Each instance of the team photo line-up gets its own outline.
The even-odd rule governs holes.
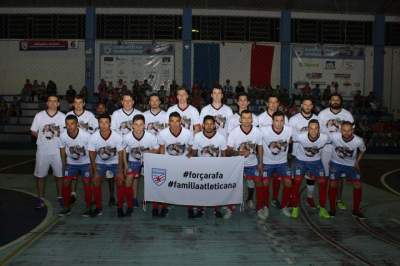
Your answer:
[[[247,110],[250,103],[246,93],[239,93],[236,98],[238,112],[234,114],[231,108],[223,103],[223,88],[217,87],[211,90],[211,103],[202,108],[200,112],[188,102],[189,92],[184,87],[176,90],[177,103],[164,111],[160,109],[160,97],[153,93],[149,98],[149,109],[143,113],[136,109],[133,94],[127,93],[121,96],[121,107],[110,115],[104,112],[96,116],[85,108],[85,98],[79,95],[74,97],[73,110],[65,114],[59,111],[59,98],[51,94],[47,98],[47,108],[35,115],[31,128],[32,135],[38,140],[34,173],[36,181],[38,200],[37,209],[44,208],[45,180],[50,167],[56,180],[57,198],[61,207],[60,216],[69,215],[76,198],[77,177],[82,178],[86,208],[81,216],[92,217],[102,215],[103,206],[102,195],[102,182],[107,179],[109,192],[109,206],[117,205],[117,217],[131,216],[135,207],[139,207],[138,190],[143,164],[143,153],[147,152],[175,156],[199,157],[244,156],[244,177],[247,187],[245,205],[247,209],[255,209],[258,219],[264,220],[268,219],[270,206],[279,209],[283,215],[293,218],[299,218],[300,189],[303,179],[306,179],[306,203],[309,208],[318,209],[320,218],[327,219],[334,217],[337,209],[345,210],[347,206],[342,200],[343,183],[346,179],[353,184],[353,196],[352,213],[355,218],[364,219],[360,206],[362,194],[359,163],[366,149],[364,141],[354,133],[354,118],[350,112],[342,108],[343,100],[340,94],[331,94],[328,107],[317,115],[313,113],[314,106],[311,98],[302,98],[300,112],[289,119],[279,108],[280,103],[277,96],[268,96],[266,110],[258,116]],[[166,217],[169,211],[169,204],[152,202],[152,217]],[[235,206],[215,206],[214,213],[216,217],[230,218]],[[205,211],[202,206],[187,206],[188,218],[201,217]],[[314,204],[314,186],[316,182],[319,188],[318,204]],[[270,185],[273,193],[270,200]],[[115,201],[114,194],[115,186],[117,197]],[[329,198],[329,212],[326,207]]]

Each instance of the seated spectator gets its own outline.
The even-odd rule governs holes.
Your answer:
[[[30,79],[26,79],[26,81],[21,92],[21,97],[23,101],[27,102],[32,100],[31,98],[33,87],[33,86],[30,81]]]
[[[230,81],[231,80],[227,79],[224,86],[223,87],[224,96],[227,98],[232,98],[234,96],[234,92],[233,87],[230,83]]]
[[[237,85],[235,89],[235,93],[238,94],[243,93],[245,92],[245,88],[242,84],[242,82],[240,79],[237,83]]]
[[[38,96],[38,92],[40,89],[40,85],[37,80],[34,80],[32,87],[32,95],[31,93],[32,102],[36,101],[35,100],[35,96]]]
[[[39,88],[37,92],[39,102],[44,102],[46,99],[46,85],[44,81],[43,80],[40,84]]]
[[[99,101],[102,102],[106,102],[108,98],[107,85],[106,81],[103,79],[102,78],[97,88],[98,93],[99,97]]]

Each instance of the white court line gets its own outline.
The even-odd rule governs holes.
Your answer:
[[[386,178],[387,176],[396,172],[400,172],[400,168],[398,169],[396,169],[392,171],[388,172],[381,176],[380,180],[383,186],[388,190],[398,196],[400,196],[400,192],[395,190],[389,186],[386,182]]]
[[[24,161],[14,164],[1,168],[0,167],[0,172],[10,169],[11,169],[18,166],[26,164],[30,162],[35,161],[35,159],[30,159],[25,161]]]

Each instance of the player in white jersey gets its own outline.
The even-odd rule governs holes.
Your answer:
[[[197,133],[194,137],[191,153],[191,156],[197,157],[215,157],[226,156],[226,149],[227,149],[225,137],[216,131],[216,122],[214,116],[206,115],[203,120],[203,128],[202,132]],[[204,212],[202,208],[197,208],[197,214],[193,208],[189,208],[188,213],[189,218],[197,218],[202,216]],[[221,218],[222,214],[217,206],[214,213],[217,218]]]
[[[125,183],[125,191],[128,209],[126,213],[129,217],[133,211],[133,204],[136,208],[139,206],[137,198],[138,192],[138,185],[142,167],[143,165],[143,153],[147,152],[158,153],[159,149],[159,145],[155,136],[147,131],[145,131],[145,117],[141,114],[133,116],[132,127],[132,132],[123,136],[123,144],[125,148],[123,159],[124,157]]]
[[[271,126],[265,127],[261,127],[260,130],[262,134],[264,155],[263,158],[263,178],[256,184],[257,206],[257,214],[260,219],[264,220],[268,217],[269,209],[269,180],[275,176],[283,180],[284,184],[283,194],[282,192],[281,210],[283,214],[290,216],[290,213],[287,207],[290,195],[292,174],[289,166],[287,157],[289,149],[289,145],[292,135],[292,128],[284,124],[285,113],[278,111],[272,115],[273,122]]]
[[[308,127],[308,131],[297,135],[293,137],[293,141],[298,144],[296,147],[296,157],[293,183],[292,188],[292,193],[293,207],[291,215],[292,218],[298,218],[299,214],[300,190],[303,177],[307,174],[311,179],[318,180],[319,188],[319,217],[326,219],[331,218],[325,207],[327,195],[327,180],[321,160],[322,149],[326,146],[329,141],[328,135],[320,132],[320,126],[318,120],[314,119],[310,119]]]
[[[306,96],[302,99],[301,108],[300,112],[296,114],[289,119],[289,124],[293,130],[293,135],[296,136],[304,132],[308,132],[308,124],[311,119],[317,119],[317,116],[313,112],[314,105],[312,99]],[[309,207],[313,209],[316,208],[313,198],[315,180],[311,179],[308,175],[305,175],[306,180],[307,196],[306,201]],[[292,155],[296,158],[297,147],[298,143],[293,143]]]
[[[158,94],[154,94],[150,95],[149,100],[150,109],[145,112],[144,111],[144,116],[146,124],[145,126],[146,130],[154,135],[158,135],[159,132],[165,128],[168,127],[168,117],[167,113],[160,108],[160,106],[161,102]]]
[[[80,95],[76,95],[74,98],[72,106],[73,106],[73,111],[68,112],[66,115],[75,115],[78,119],[78,124],[79,128],[91,134],[95,132],[98,128],[98,122],[96,118],[93,113],[85,109],[85,101],[84,97]],[[72,205],[76,200],[77,182],[77,181],[78,180],[74,179],[72,181],[71,201]]]
[[[192,133],[187,129],[182,126],[181,115],[177,112],[173,112],[169,114],[169,127],[161,131],[158,136],[158,142],[160,146],[160,154],[165,154],[171,156],[187,156],[190,152],[193,139]],[[168,213],[167,204],[163,204],[153,203],[152,210],[152,217],[165,217]],[[161,211],[159,211],[159,207],[161,207]]]
[[[321,132],[328,134],[335,132],[339,132],[342,121],[348,121],[354,124],[354,119],[351,113],[343,108],[342,109],[343,101],[341,94],[332,94],[329,101],[330,107],[323,110],[319,113],[318,118],[321,128]],[[332,156],[333,150],[332,145],[327,145],[324,149],[322,155],[322,161],[326,174],[329,175],[329,164]],[[346,209],[346,206],[342,200],[342,194],[344,181],[340,180],[337,185],[338,185],[337,204],[339,209]]]
[[[245,110],[241,112],[240,120],[241,124],[238,128],[237,126],[229,135],[227,145],[228,147],[227,154],[231,156],[245,156],[244,175],[246,180],[252,180],[258,182],[263,172],[263,161],[262,163],[263,156],[262,135],[259,129],[252,125],[252,114],[249,110]],[[224,218],[230,218],[232,211],[231,209],[227,209],[227,213],[225,214]]]
[[[123,217],[124,215],[122,207],[124,196],[123,181],[124,183],[123,166],[123,151],[122,136],[115,131],[111,131],[111,118],[107,113],[99,116],[98,120],[99,122],[99,130],[90,136],[89,147],[88,147],[93,177],[93,182],[94,198],[96,207],[91,214],[91,217],[95,217],[102,214],[102,181],[106,175],[107,171],[111,172],[115,179],[117,186],[117,201],[118,207],[117,211],[118,217]]]
[[[63,205],[62,194],[63,175],[61,158],[59,148],[59,137],[64,130],[65,122],[65,115],[57,110],[60,104],[57,95],[49,95],[47,98],[47,109],[36,114],[33,121],[30,129],[33,136],[37,139],[36,143],[37,145],[36,160],[34,174],[36,178],[37,193],[39,200],[38,204],[35,208],[39,209],[44,207],[44,203],[43,200],[45,192],[45,178],[48,174],[49,167],[52,167],[53,174],[56,178],[56,182],[58,201],[61,206]]]
[[[361,213],[360,208],[362,193],[360,178],[360,169],[359,164],[365,152],[366,148],[363,139],[353,133],[354,130],[352,122],[343,121],[341,125],[341,132],[332,133],[330,137],[334,150],[331,161],[330,167],[330,186],[329,193],[331,209],[331,215],[335,217],[336,205],[336,193],[338,180],[346,178],[352,181],[353,185],[353,216],[363,220],[366,217]]]
[[[250,105],[250,101],[248,100],[248,96],[246,93],[242,92],[237,95],[237,98],[238,112],[232,115],[229,119],[227,125],[228,130],[227,128],[228,135],[235,128],[239,126],[240,126],[240,115],[242,111],[247,110],[248,110],[248,106]],[[246,180],[247,190],[247,195],[246,204],[249,209],[254,209],[253,196],[254,194],[255,184],[253,180]],[[252,125],[254,126],[258,126],[258,119],[256,115],[252,113]]]
[[[167,112],[168,116],[173,112],[177,112],[180,114],[183,127],[189,130],[194,134],[201,131],[201,124],[198,110],[194,107],[188,103],[189,93],[185,88],[181,87],[176,91],[178,103],[170,107]]]
[[[272,125],[272,116],[275,112],[279,110],[280,102],[278,97],[274,95],[270,95],[267,99],[267,110],[262,113],[258,116],[258,126],[261,127],[267,127],[271,125]],[[272,180],[272,186],[273,196],[272,205],[276,207],[280,208],[278,198],[280,188],[280,184],[282,180],[279,177],[277,178],[274,177]],[[288,120],[286,116],[285,117],[285,124],[288,124]]]
[[[67,130],[62,133],[60,137],[60,149],[64,172],[64,179],[62,191],[63,191],[64,209],[59,214],[59,216],[69,215],[71,212],[71,188],[72,180],[76,180],[80,175],[83,181],[85,196],[86,210],[83,214],[84,217],[89,217],[91,213],[90,208],[91,207],[92,191],[90,169],[90,162],[88,148],[90,134],[78,126],[79,124],[78,119],[75,115],[71,114],[66,116],[65,123]]]
[[[227,127],[227,123],[229,119],[233,114],[232,109],[226,105],[222,102],[224,95],[221,87],[214,87],[211,93],[212,103],[203,107],[200,113],[200,121],[202,121],[206,115],[210,115],[214,117],[216,124],[217,131],[221,134],[226,138],[228,134]]]
[[[111,129],[122,135],[122,136],[131,132],[132,124],[132,120],[134,116],[141,113],[140,111],[134,108],[134,104],[135,102],[133,98],[133,95],[129,93],[126,93],[122,95],[121,100],[122,108],[118,109],[119,110],[114,111],[111,117]]]

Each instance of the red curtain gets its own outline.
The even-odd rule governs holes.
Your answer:
[[[251,55],[251,75],[250,80],[251,86],[260,87],[272,84],[271,83],[271,76],[272,66],[274,51],[274,46],[260,45],[253,45]]]

